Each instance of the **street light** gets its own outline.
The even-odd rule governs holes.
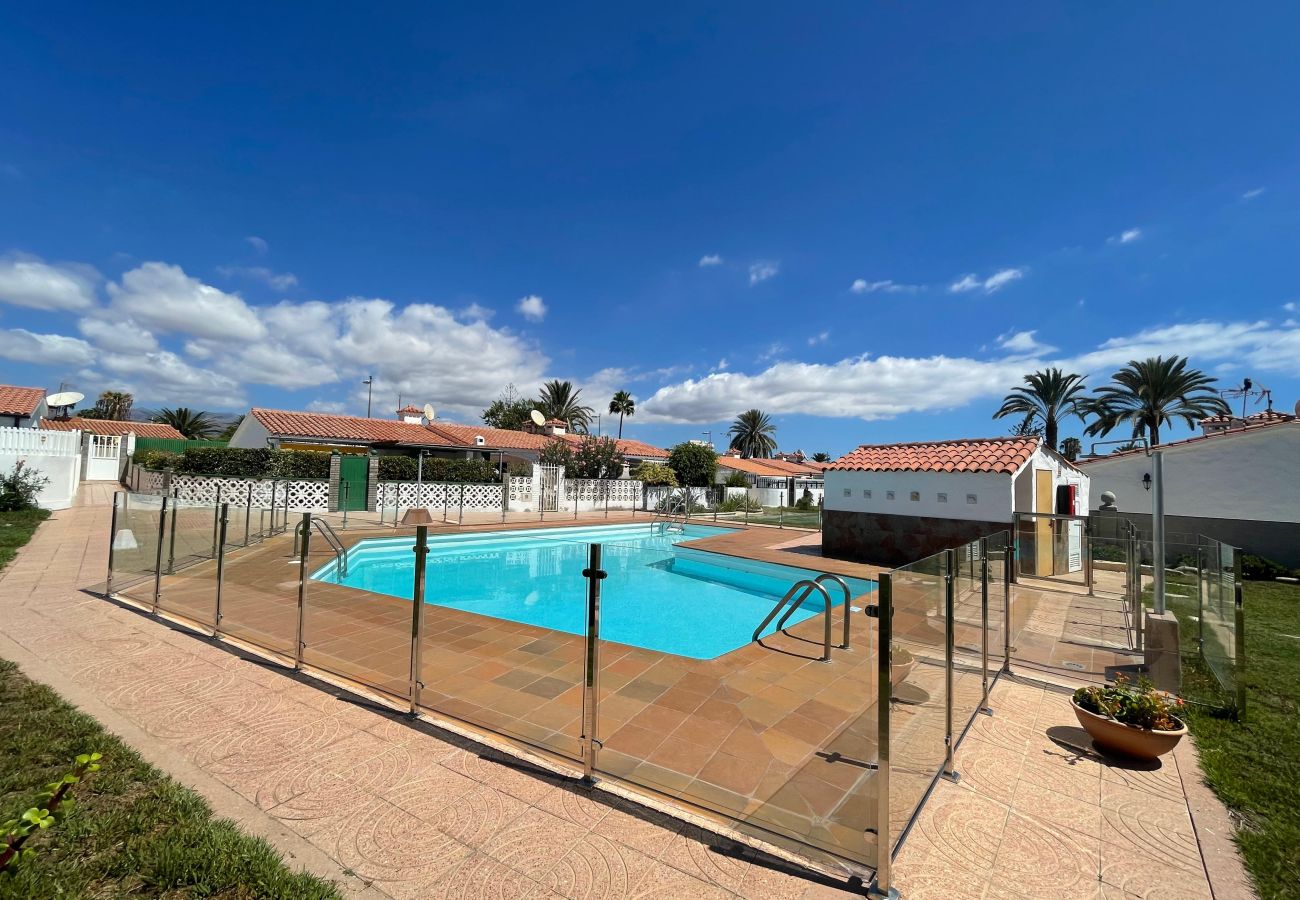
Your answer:
[[[373,387],[373,375],[369,375],[368,378],[361,383],[368,387],[367,410],[367,418],[371,418],[371,411]]]
[[[1163,449],[1153,448],[1145,437],[1138,437],[1128,441],[1094,442],[1091,446],[1091,456],[1097,456],[1096,447],[1109,445],[1139,443],[1152,462],[1152,471],[1144,474],[1141,480],[1144,488],[1152,494],[1152,518],[1153,596],[1155,615],[1163,615],[1166,609],[1165,570],[1165,521],[1163,485]]]

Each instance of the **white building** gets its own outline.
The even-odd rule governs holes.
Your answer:
[[[1085,515],[1089,507],[1089,477],[1059,454],[1048,449],[1037,437],[996,438],[884,445],[864,445],[831,464],[825,474],[825,503],[823,523],[823,551],[824,555],[895,567],[991,534],[1012,529],[1016,513],[1057,513]],[[1039,539],[1035,553],[1022,560],[1029,568],[1050,575],[1052,543]],[[1050,536],[1053,525],[1045,518],[1026,526]]]
[[[0,385],[0,426],[27,428],[34,428],[47,413],[45,389],[4,385]]]
[[[1232,428],[1220,428],[1217,420],[1211,420],[1203,436],[1162,445],[1166,533],[1209,536],[1291,567],[1300,567],[1300,421],[1285,414],[1273,413],[1266,418],[1254,418]],[[1099,508],[1101,492],[1113,492],[1120,515],[1136,524],[1146,535],[1150,533],[1151,496],[1144,484],[1144,477],[1152,472],[1152,461],[1145,451],[1137,450],[1079,461],[1082,469],[1091,477],[1094,487],[1091,509]]]

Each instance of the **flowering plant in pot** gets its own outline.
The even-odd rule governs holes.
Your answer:
[[[1071,698],[1077,719],[1099,748],[1142,759],[1154,759],[1172,750],[1187,732],[1186,726],[1176,715],[1184,701],[1157,690],[1149,679],[1141,676],[1134,686],[1126,676],[1118,675],[1114,684],[1079,688]]]

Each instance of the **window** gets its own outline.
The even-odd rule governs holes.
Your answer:
[[[844,488],[843,491],[843,497],[851,497],[852,493],[851,488]]]
[[[891,501],[895,499],[895,492],[891,490],[886,493],[886,499]]]
[[[966,497],[967,503],[971,505],[977,504],[977,494],[967,494]]]
[[[911,491],[910,494],[910,500],[913,502],[919,502],[921,497],[920,492],[918,491]]]
[[[946,503],[948,498],[946,493],[942,492],[937,494],[937,501],[940,503]]]
[[[863,495],[864,499],[872,499],[872,491],[869,489],[863,489]]]

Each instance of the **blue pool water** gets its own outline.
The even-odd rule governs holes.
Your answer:
[[[690,525],[682,531],[664,532],[659,525],[631,525],[545,529],[430,536],[427,560],[426,602],[487,616],[578,634],[585,634],[586,582],[581,573],[587,564],[589,543],[601,543],[607,578],[603,581],[600,632],[604,639],[698,659],[711,659],[749,643],[754,629],[795,581],[816,576],[810,570],[734,558],[680,546],[684,542],[724,533],[730,529]],[[348,552],[348,574],[340,580],[333,562],[314,573],[312,578],[404,598],[411,597],[414,567],[411,537],[363,540]],[[821,594],[814,594],[790,619],[789,625],[822,612]],[[846,578],[854,598],[875,590],[873,581]],[[834,605],[842,605],[844,595],[838,585],[826,584]],[[840,615],[835,613],[837,641]]]

